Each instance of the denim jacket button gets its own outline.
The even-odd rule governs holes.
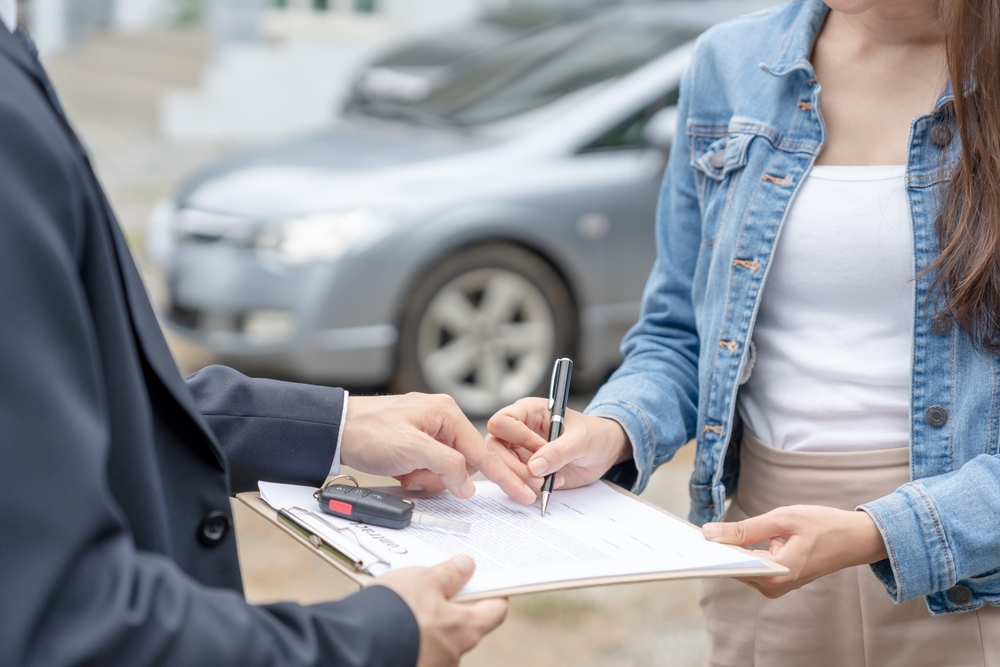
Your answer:
[[[942,314],[938,314],[933,317],[930,322],[930,328],[933,333],[939,336],[946,336],[951,332],[953,324],[952,320],[949,316]]]
[[[937,427],[943,426],[948,421],[948,412],[943,406],[937,405],[933,405],[927,409],[925,416],[927,423],[932,426]]]
[[[725,155],[725,150],[719,150],[712,154],[709,159],[709,162],[712,167],[716,169],[722,169],[725,165],[726,158]]]
[[[940,124],[934,126],[930,129],[929,136],[933,143],[940,147],[945,147],[952,141],[952,132],[946,125]]]
[[[952,602],[958,605],[965,605],[971,602],[973,595],[971,589],[964,585],[959,584],[953,587],[949,590],[949,596]]]

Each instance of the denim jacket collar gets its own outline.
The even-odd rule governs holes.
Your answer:
[[[783,76],[795,70],[805,70],[812,75],[813,71],[811,56],[817,36],[824,23],[830,8],[821,0],[804,0],[802,8],[786,31],[781,41],[777,55],[772,63],[760,63],[760,69],[776,76]]]
[[[777,53],[772,63],[761,62],[759,66],[762,70],[776,76],[784,76],[796,70],[803,70],[814,76],[813,66],[811,60],[812,54],[818,34],[828,16],[830,9],[823,0],[803,0],[803,6],[783,36]],[[953,89],[950,79],[936,102],[935,111],[941,111],[944,106],[953,100]]]

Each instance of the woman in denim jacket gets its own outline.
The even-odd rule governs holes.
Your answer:
[[[657,212],[658,258],[644,292],[642,318],[623,341],[624,363],[599,391],[584,414],[570,413],[563,437],[546,445],[547,405],[542,399],[526,399],[496,414],[489,424],[492,442],[511,467],[537,488],[543,475],[558,470],[557,485],[578,486],[605,477],[640,493],[653,471],[693,437],[698,445],[691,487],[691,517],[711,540],[758,547],[791,571],[787,576],[745,581],[706,581],[700,597],[709,633],[709,665],[1000,665],[1000,277],[1000,2],[986,0],[798,0],[715,27],[700,39],[681,85],[678,128]]]

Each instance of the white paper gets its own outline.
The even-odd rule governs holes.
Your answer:
[[[322,516],[338,527],[351,527],[361,544],[387,562],[390,569],[433,565],[459,554],[471,555],[477,564],[476,573],[461,593],[473,593],[568,580],[689,570],[765,567],[764,561],[704,539],[700,531],[634,499],[616,492],[601,482],[583,488],[553,492],[545,518],[540,516],[538,505],[524,506],[510,500],[493,482],[478,482],[476,495],[467,500],[459,500],[447,493],[415,500],[418,510],[471,522],[473,530],[466,535],[415,525],[399,530],[358,524],[326,514]],[[276,510],[297,507],[320,512],[313,488],[260,482],[261,497]],[[322,536],[335,544],[344,539],[343,532],[330,531]]]

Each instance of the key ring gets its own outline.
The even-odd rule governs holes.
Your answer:
[[[360,488],[360,485],[356,478],[350,475],[337,475],[324,482],[324,483],[312,496],[318,500],[323,490],[324,490],[335,483],[340,479],[346,479],[352,481],[355,487]]]

